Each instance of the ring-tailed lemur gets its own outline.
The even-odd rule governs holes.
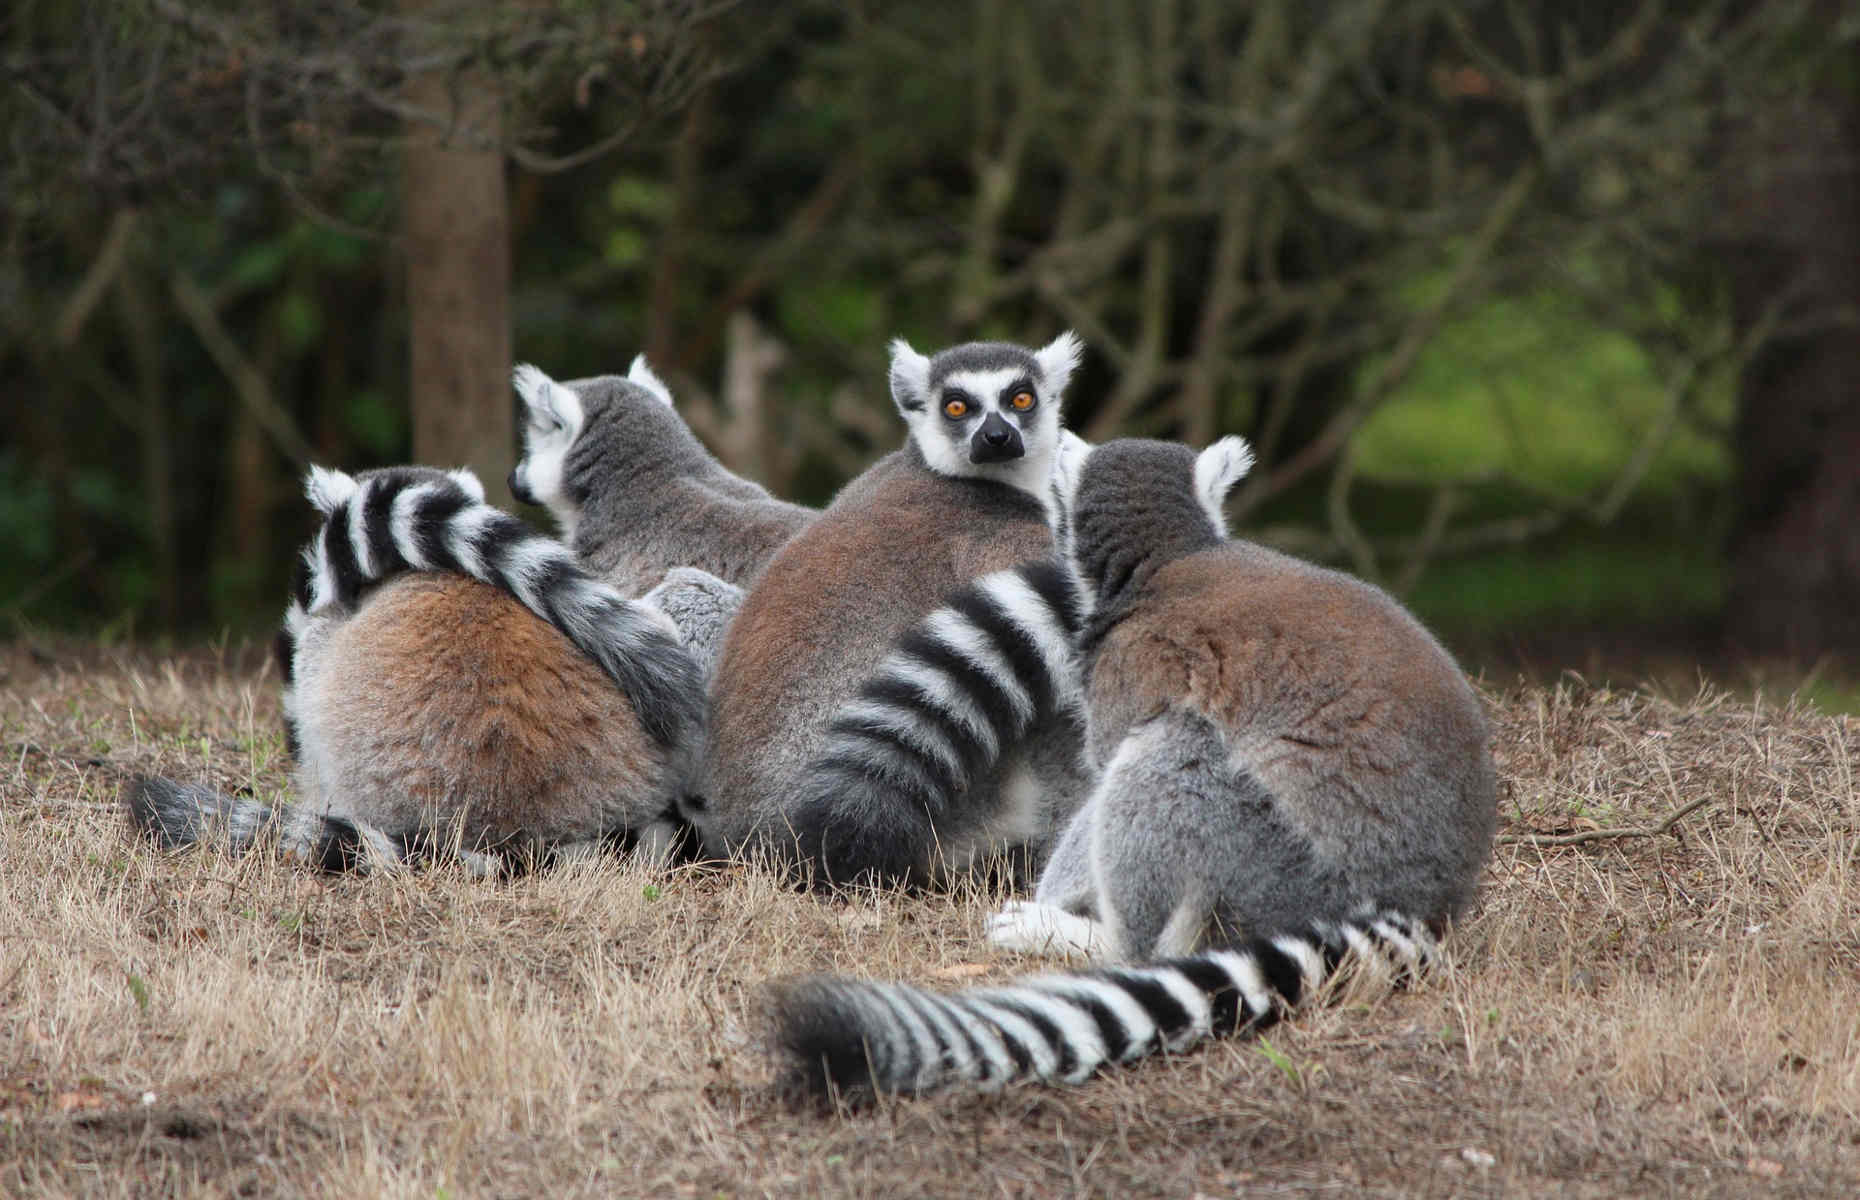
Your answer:
[[[675,411],[671,393],[639,355],[625,377],[608,376],[558,383],[533,366],[518,365],[512,378],[525,410],[525,453],[508,480],[518,500],[546,507],[561,526],[562,536],[589,569],[629,596],[645,592],[674,567],[697,568],[739,588],[748,588],[778,549],[819,515],[814,510],[773,498],[764,488],[729,471],[711,455]]]
[[[1159,442],[1112,442],[1059,465],[1068,516],[1061,546],[1089,612],[1079,646],[1087,669],[1088,744],[1103,776],[1054,849],[1033,897],[994,917],[990,937],[999,946],[1131,963],[949,994],[826,977],[777,986],[772,1005],[775,1043],[799,1089],[919,1093],[957,1084],[990,1090],[1020,1079],[1078,1083],[1102,1066],[1273,1023],[1354,951],[1378,966],[1417,970],[1434,952],[1434,936],[1470,901],[1495,830],[1495,772],[1480,700],[1446,651],[1401,605],[1374,586],[1225,535],[1221,502],[1252,461],[1244,442],[1230,437],[1201,453]]]
[[[462,750],[454,744],[424,759],[403,742],[363,748],[335,745],[320,723],[299,720],[298,661],[346,663],[358,673],[350,685],[389,701],[402,686],[408,705],[425,679],[408,644],[426,631],[405,624],[419,611],[444,628],[472,626],[460,613],[486,607],[521,646],[549,640],[462,581],[437,574],[417,584],[394,577],[404,572],[458,572],[507,592],[593,657],[637,704],[612,729],[609,750],[622,757],[636,725],[672,756],[666,778],[684,782],[700,745],[702,685],[742,591],[776,548],[815,515],[729,473],[696,441],[642,355],[626,375],[558,384],[533,367],[519,367],[512,378],[526,411],[526,453],[510,480],[518,496],[546,506],[583,553],[580,559],[515,518],[482,504],[482,489],[472,475],[406,467],[368,474],[359,483],[333,471],[312,474],[310,495],[327,520],[307,551],[278,648],[286,684],[286,731],[294,758],[350,763],[399,761],[376,774],[430,774]],[[426,830],[395,835],[327,813],[356,803],[306,788],[301,764],[298,791],[312,801],[278,812],[203,789],[159,779],[136,780],[128,796],[139,823],[165,845],[186,844],[219,827],[241,848],[268,833],[302,856],[333,867],[356,865],[364,841],[390,861],[431,838]],[[661,788],[617,778],[612,755],[585,770],[588,789],[610,783],[635,806],[606,839],[641,837],[658,849],[674,835],[667,813],[640,808],[659,803]],[[513,829],[473,829],[474,840],[516,839],[532,846],[578,841],[587,821],[553,816],[576,805],[548,795]],[[683,657],[650,654],[622,615],[667,613],[697,662],[697,687]],[[518,746],[543,746],[556,735],[541,718],[527,734],[524,714],[507,708],[486,715],[453,714],[459,730],[511,734]],[[562,730],[590,731],[609,715],[610,697],[579,698],[579,712],[555,714]],[[656,582],[641,610],[588,576],[583,567],[613,571],[615,582],[628,589]],[[385,583],[382,596],[354,631],[343,628],[362,593]],[[519,679],[521,663],[480,663],[461,687],[498,673]],[[299,655],[299,642],[306,633],[341,650]],[[396,661],[396,671],[373,671],[371,647]],[[510,788],[526,787],[525,761],[512,761]],[[468,646],[444,648],[434,662],[455,662]],[[409,728],[433,740],[433,730],[396,721],[385,728]],[[555,652],[551,646],[538,660],[545,675]]]
[[[774,499],[761,487],[730,472],[705,450],[674,410],[670,393],[639,355],[625,377],[603,376],[561,385],[530,364],[517,366],[512,381],[525,407],[525,454],[511,473],[510,486],[519,499],[548,508],[574,553],[516,518],[482,505],[458,512],[441,496],[425,495],[418,503],[436,510],[437,522],[383,521],[381,513],[406,511],[408,490],[432,491],[432,481],[421,475],[377,473],[371,482],[368,506],[335,511],[311,550],[323,554],[328,587],[350,604],[358,592],[403,571],[457,570],[504,589],[581,645],[580,633],[570,623],[584,570],[625,595],[648,588],[655,606],[671,615],[708,676],[741,596],[778,547],[817,516],[816,511]],[[288,615],[278,657],[288,676],[291,621]]]
[[[296,804],[281,809],[162,779],[137,779],[126,797],[136,823],[165,847],[219,836],[238,852],[267,841],[325,868],[344,869],[426,854],[458,852],[475,868],[493,864],[486,851],[548,856],[593,844],[643,844],[655,856],[668,850],[677,830],[675,799],[686,787],[703,744],[703,672],[663,611],[621,595],[586,573],[566,547],[482,502],[482,488],[470,473],[393,467],[355,477],[315,468],[306,489],[326,522],[304,553],[305,571],[287,614],[285,714],[297,757]]]
[[[910,433],[905,446],[848,483],[817,521],[776,554],[730,629],[712,689],[712,734],[701,795],[686,811],[712,855],[770,855],[810,867],[815,884],[845,884],[864,878],[919,881],[993,853],[1041,842],[1061,826],[1089,782],[1077,759],[1079,726],[1062,712],[1066,688],[1047,669],[1039,647],[1065,637],[1064,593],[1051,573],[1010,574],[937,606],[979,578],[1053,553],[1047,511],[1063,393],[1082,348],[1069,332],[1037,350],[1001,343],[962,344],[926,358],[900,339],[892,344],[889,388]]]

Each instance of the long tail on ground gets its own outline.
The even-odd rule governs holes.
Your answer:
[[[511,877],[552,864],[556,852],[547,846],[522,855],[471,849],[441,831],[425,830],[411,836],[393,836],[368,824],[287,805],[272,806],[248,797],[227,795],[204,786],[183,783],[162,777],[136,776],[124,786],[123,802],[136,829],[161,849],[181,849],[206,843],[234,856],[265,851],[331,873],[394,870],[401,867],[453,863],[473,877]]]
[[[801,859],[815,872],[815,883],[841,885],[862,880],[896,881],[914,878],[935,851],[935,828],[976,780],[983,777],[1034,727],[1077,711],[1083,685],[1073,642],[1081,620],[1077,600],[1061,566],[1045,560],[980,577],[906,632],[850,702],[831,719],[827,744],[805,774],[804,791],[789,816]]]
[[[365,869],[372,864],[390,865],[402,859],[404,848],[379,832],[346,820],[288,806],[273,807],[251,798],[225,795],[205,786],[186,784],[160,777],[136,776],[125,786],[123,800],[137,829],[164,850],[214,842],[234,855],[265,847],[330,872]]]
[[[1313,923],[1305,932],[1257,940],[1241,947],[1147,965],[1039,975],[1007,985],[942,994],[906,985],[817,976],[775,984],[769,1010],[772,1047],[781,1061],[782,1086],[790,1095],[862,1097],[875,1093],[917,1095],[957,1087],[991,1093],[1018,1081],[1077,1084],[1108,1065],[1125,1064],[1159,1052],[1179,1052],[1206,1038],[1256,1033],[1276,1023],[1352,957],[1397,983],[1418,974],[1438,952],[1426,926],[1397,913],[1383,912],[1346,923]]]
[[[287,638],[302,613],[332,603],[352,608],[363,590],[403,571],[457,571],[506,591],[558,630],[602,667],[633,706],[645,731],[663,746],[694,745],[707,713],[703,673],[660,612],[624,596],[583,569],[569,548],[471,494],[454,473],[411,469],[376,472],[355,482],[352,492],[329,507],[324,525],[305,550],[308,572],[287,616]]]

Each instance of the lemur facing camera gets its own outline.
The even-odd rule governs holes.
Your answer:
[[[981,577],[1053,555],[1047,511],[1063,396],[1082,347],[1068,332],[1038,350],[1005,343],[966,343],[926,357],[901,340],[892,343],[889,389],[909,431],[906,444],[848,483],[818,519],[779,551],[749,595],[727,635],[713,685],[711,739],[699,794],[685,810],[710,855],[768,856],[810,874],[815,885],[843,885],[863,880],[924,881],[1051,837],[1083,795],[1088,779],[1077,761],[1081,730],[1064,710],[1063,683],[1049,677],[1039,641],[1063,636],[1064,587],[1056,570],[1032,568],[975,595],[968,611],[939,605]]]
[[[1225,535],[1223,498],[1252,462],[1244,441],[1230,437],[1198,455],[1179,445],[1131,440],[1069,450],[1055,475],[1065,517],[1059,537],[1080,610],[1089,758],[1102,766],[1101,778],[1052,851],[1032,900],[1014,903],[992,920],[990,940],[1009,949],[1080,954],[1113,965],[949,994],[820,976],[776,986],[771,1007],[774,1043],[799,1091],[921,1093],[956,1085],[992,1091],[1020,1079],[1078,1083],[1103,1066],[1270,1024],[1325,981],[1351,952],[1375,968],[1414,971],[1434,954],[1435,939],[1472,898],[1495,828],[1495,771],[1481,702],[1446,650],[1392,598],[1370,584]]]

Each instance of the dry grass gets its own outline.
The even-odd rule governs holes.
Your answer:
[[[274,679],[253,668],[258,652],[173,657],[13,646],[0,655],[0,1194],[560,1194],[1211,1195],[1322,1191],[1405,1195],[1860,1195],[1860,724],[1706,693],[1683,703],[1574,685],[1495,695],[1506,831],[1480,909],[1453,937],[1454,966],[1415,991],[1311,1012],[1262,1043],[1229,1043],[1110,1075],[1080,1089],[890,1104],[862,1114],[798,1112],[775,1103],[752,1036],[759,983],[777,973],[833,968],[969,982],[1026,966],[987,953],[978,934],[992,896],[881,898],[843,906],[784,893],[750,869],[658,876],[600,863],[499,886],[439,873],[333,880],[267,861],[158,855],[128,840],[114,800],[123,775],[145,769],[269,793],[285,783]],[[1645,826],[1703,796],[1713,800],[1662,835],[1543,845],[1584,830]]]

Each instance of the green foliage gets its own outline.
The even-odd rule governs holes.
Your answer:
[[[793,287],[784,289],[779,298],[779,321],[784,334],[808,344],[842,345],[849,348],[866,347],[884,340],[882,301],[870,283],[857,281],[839,282],[827,279],[808,279]]]
[[[361,387],[348,394],[344,410],[348,429],[359,445],[373,457],[384,460],[392,458],[409,440],[408,417],[405,403],[390,397],[381,389]]]
[[[1364,494],[1355,518],[1375,539],[1413,538],[1437,483],[1465,481],[1455,520],[1500,518],[1552,504],[1578,513],[1548,546],[1433,562],[1413,598],[1449,634],[1523,624],[1707,616],[1721,601],[1734,391],[1728,375],[1709,376],[1676,414],[1668,396],[1676,365],[1726,324],[1717,265],[1686,225],[1717,161],[1704,153],[1723,96],[1771,97],[1806,85],[1817,46],[1718,38],[1683,5],[1630,55],[1556,98],[1542,128],[1523,99],[1466,62],[1465,37],[1511,54],[1510,21],[1544,22],[1542,78],[1552,81],[1570,48],[1603,46],[1625,12],[1585,9],[1566,29],[1529,7],[1474,5],[1457,33],[1427,3],[1241,6],[1187,0],[1172,32],[1140,6],[745,5],[704,29],[704,45],[730,58],[692,112],[647,125],[627,147],[572,172],[512,172],[514,350],[561,378],[617,370],[642,346],[694,407],[723,382],[729,319],[749,312],[785,351],[767,392],[784,459],[732,463],[795,498],[818,502],[897,436],[883,388],[886,338],[1039,337],[1076,322],[1094,344],[1068,407],[1075,424],[1095,418],[1153,339],[1158,371],[1113,432],[1254,434],[1283,418],[1277,461],[1298,454],[1386,362],[1404,321],[1441,299],[1509,171],[1538,166],[1544,178],[1480,275],[1349,447]],[[171,299],[176,279],[197,283],[238,354],[321,460],[356,469],[409,456],[405,321],[397,276],[402,248],[351,228],[391,230],[398,196],[391,170],[357,170],[343,147],[296,131],[271,161],[337,220],[316,220],[249,158],[232,158],[147,201],[120,276],[69,346],[39,350],[94,263],[123,196],[72,189],[9,198],[35,235],[0,258],[0,299],[22,313],[0,339],[0,367],[46,401],[29,447],[0,450],[0,603],[28,594],[25,619],[131,629],[272,626],[307,518],[290,461],[253,421],[225,364]],[[608,6],[579,2],[547,10],[488,8],[474,46],[502,67],[522,115],[510,131],[534,151],[584,144],[644,110],[632,76],[672,57],[639,56]],[[1223,357],[1199,415],[1172,411],[1199,352],[1229,197],[1247,199],[1232,305],[1211,343]],[[1591,537],[1584,514],[1667,424],[1673,425],[1608,531]],[[532,21],[588,23],[594,38],[533,56],[498,57]],[[1324,526],[1324,471],[1276,501],[1271,516]],[[42,4],[20,28],[55,41],[100,30]],[[1321,327],[1311,366],[1281,393],[1275,373]],[[207,90],[162,117],[206,119],[232,94]],[[317,131],[391,142],[398,126],[383,118]],[[289,61],[267,41],[241,64],[249,81]],[[157,469],[169,478],[171,558],[162,558]],[[833,406],[846,398],[875,419],[853,430]],[[0,129],[30,134],[26,114],[0,109]],[[260,31],[275,13],[220,6]],[[155,18],[140,12],[112,33],[141,35]],[[1318,102],[1299,108],[1299,89],[1327,81]],[[1665,59],[1679,32],[1706,41]]]
[[[14,589],[50,565],[54,556],[53,499],[50,485],[42,475],[28,471],[16,448],[0,448],[0,544],[7,548],[0,556],[0,571],[9,572],[4,577]]]
[[[1658,365],[1633,337],[1601,325],[1566,293],[1541,288],[1518,296],[1496,298],[1445,325],[1422,352],[1408,379],[1362,427],[1352,447],[1364,476],[1427,482],[1502,476],[1571,500],[1605,489],[1649,438],[1661,444],[1641,486],[1655,496],[1683,486],[1720,485],[1729,479],[1729,450],[1724,441],[1677,420]],[[1700,408],[1709,421],[1728,426],[1733,400],[1731,389],[1721,381],[1705,390]]]

